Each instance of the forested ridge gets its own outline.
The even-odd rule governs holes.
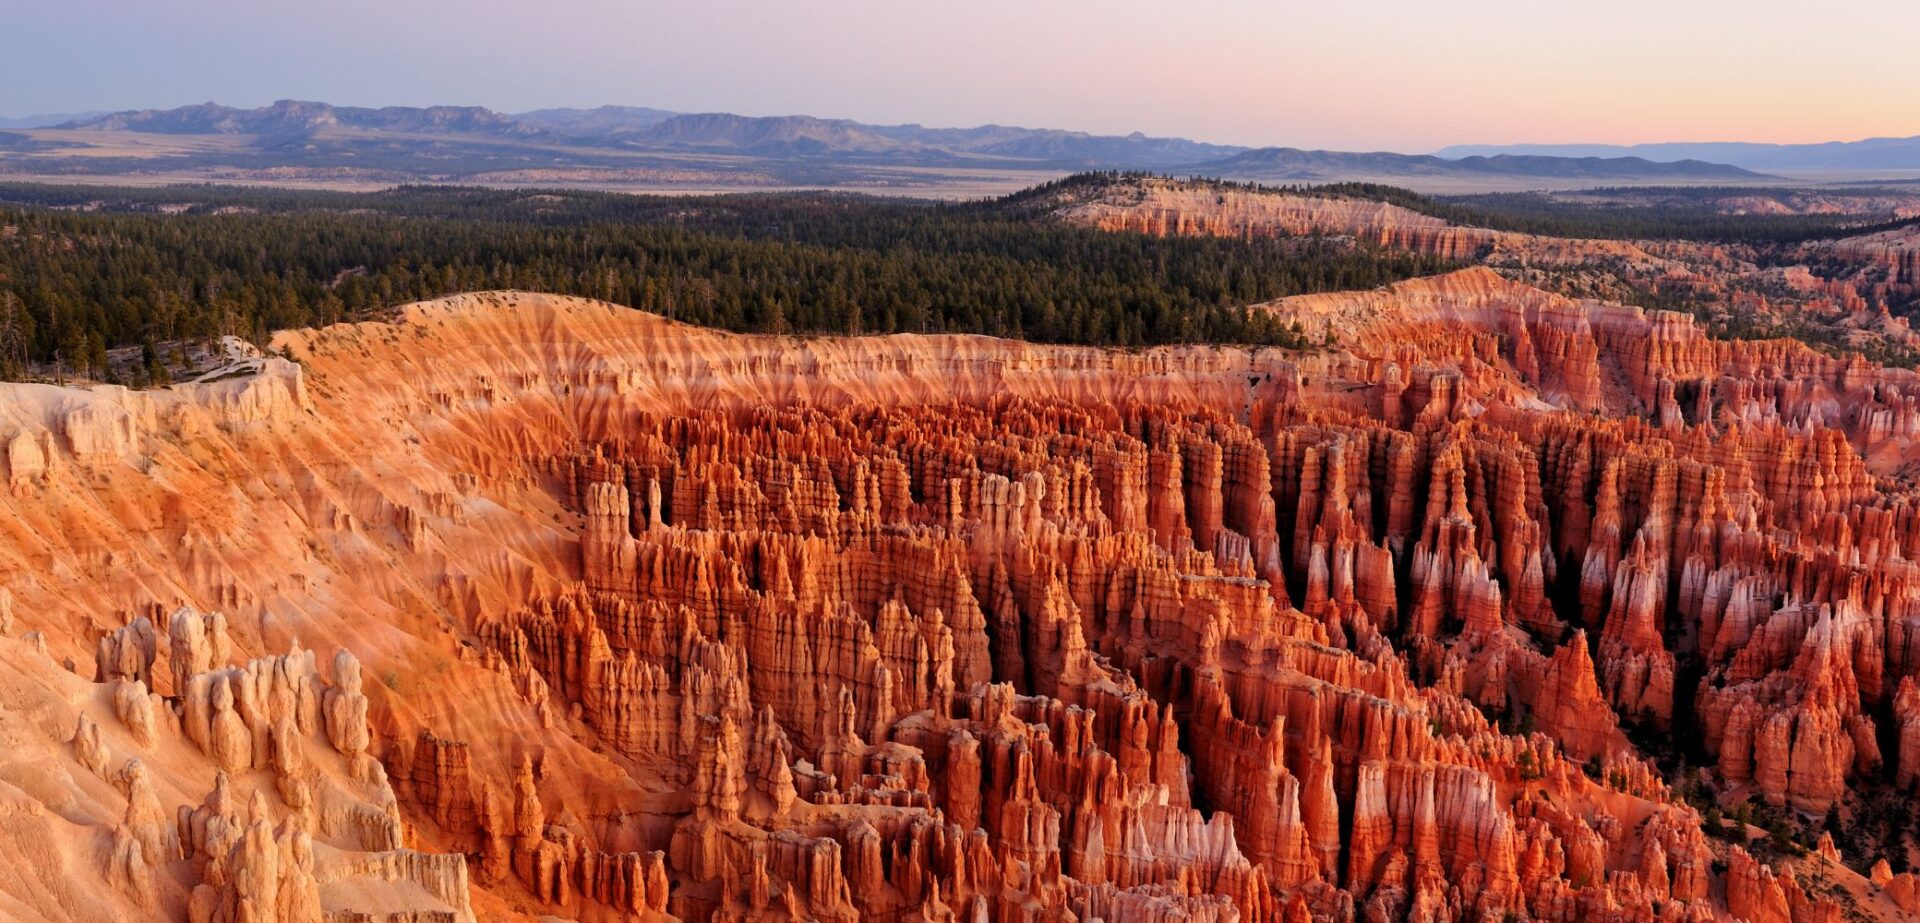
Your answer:
[[[1785,187],[1656,187],[1659,200],[1643,204],[1572,201],[1545,192],[1505,192],[1439,196],[1386,184],[1362,182],[1271,184],[1190,176],[1177,181],[1227,191],[1354,198],[1383,202],[1463,226],[1564,238],[1631,240],[1689,240],[1757,245],[1785,245],[1869,233],[1920,224],[1920,218],[1842,212],[1795,214],[1739,214],[1725,211],[1719,201],[1728,197],[1788,194],[1802,191]],[[1008,196],[997,205],[1010,213],[1037,214],[1058,201],[1106,191],[1113,185],[1149,180],[1176,181],[1172,176],[1138,171],[1110,171],[1076,174]],[[1817,194],[1835,199],[1884,197],[1888,189],[1866,186],[1823,188]],[[1601,188],[1585,191],[1594,194],[1649,194],[1648,187]]]
[[[0,185],[0,373],[16,378],[36,367],[80,375],[105,372],[107,349],[232,334],[263,342],[269,331],[372,315],[403,303],[460,291],[511,288],[593,297],[729,330],[807,333],[970,332],[1055,342],[1126,346],[1195,341],[1292,345],[1296,335],[1245,305],[1297,293],[1364,288],[1451,268],[1438,260],[1321,239],[1250,241],[1115,234],[1036,221],[1000,203],[939,205],[838,194],[648,197],[607,193],[407,187],[372,194],[198,186],[142,189]]]
[[[1733,214],[1719,209],[1713,199],[1737,193],[1756,194],[1778,190],[1713,187],[1692,187],[1661,190],[1671,200],[1655,205],[1599,205],[1563,201],[1541,192],[1506,192],[1442,197],[1430,196],[1393,186],[1365,183],[1344,183],[1315,187],[1312,191],[1384,201],[1457,224],[1497,230],[1568,238],[1638,240],[1690,240],[1725,243],[1786,244],[1887,230],[1920,222],[1911,218],[1878,218],[1849,214]],[[1865,192],[1840,189],[1825,193],[1838,197]]]

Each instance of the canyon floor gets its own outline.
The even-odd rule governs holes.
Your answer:
[[[1372,292],[1290,299],[1268,308],[1341,332],[1338,342],[1300,351],[1197,346],[1119,352],[962,336],[803,338],[722,334],[603,303],[509,291],[412,304],[390,321],[285,332],[236,374],[156,391],[0,384],[8,501],[0,510],[0,806],[0,916],[44,920],[910,919],[1245,920],[1897,920],[1920,910],[1906,797],[1920,766],[1920,503],[1901,475],[1920,422],[1915,376],[1783,341],[1712,341],[1689,317],[1545,291],[1480,267]]]

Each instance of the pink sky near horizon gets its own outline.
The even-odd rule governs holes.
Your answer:
[[[1463,5],[1395,0],[1346,4],[1200,0],[1175,5],[1134,0],[936,4],[881,0],[655,2],[651,0],[350,0],[298,5],[225,0],[0,0],[0,114],[173,106],[209,100],[245,106],[291,97],[361,105],[475,104],[506,111],[606,103],[759,115],[798,114],[955,127],[985,123],[1183,136],[1225,143],[1420,152],[1458,143],[1560,143],[1736,140],[1806,142],[1920,134],[1920,70],[1912,66],[1920,9],[1917,0],[1841,0],[1818,7],[1780,1],[1620,0],[1604,5],[1486,0]]]

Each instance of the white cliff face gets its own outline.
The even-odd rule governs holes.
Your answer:
[[[209,428],[232,429],[287,422],[312,409],[300,366],[284,359],[258,357],[232,364],[195,382],[140,392],[109,384],[82,389],[40,384],[0,383],[0,438],[5,440],[9,483],[18,491],[44,476],[61,455],[94,464],[116,461],[138,465],[155,449],[150,440],[192,436]]]

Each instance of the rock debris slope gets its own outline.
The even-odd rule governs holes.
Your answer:
[[[1802,857],[1701,805],[1755,798],[1784,812],[1848,812],[1855,788],[1910,785],[1920,767],[1919,514],[1891,467],[1916,430],[1912,377],[1778,343],[1714,343],[1680,316],[1565,298],[1471,271],[1373,293],[1278,302],[1270,310],[1342,321],[1340,348],[1305,352],[1195,347],[1124,353],[952,336],[809,340],[715,334],[599,303],[512,292],[412,305],[395,322],[282,333],[257,375],[157,392],[3,386],[8,501],[0,518],[3,815],[0,912],[24,919],[450,921],[473,919],[1684,920],[1824,921],[1913,909],[1913,877],[1822,844]],[[1675,787],[1644,741],[1695,738],[1706,765]]]

